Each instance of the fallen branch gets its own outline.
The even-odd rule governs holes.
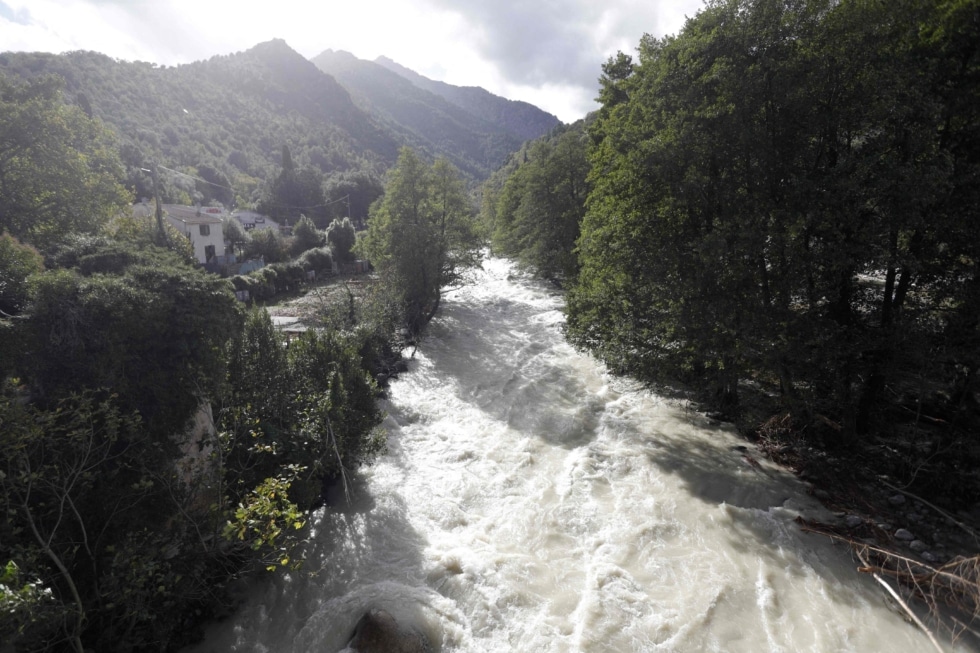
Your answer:
[[[962,622],[953,615],[947,615],[958,628],[948,627],[954,639],[958,633],[974,632],[971,626],[980,615],[980,556],[956,559],[939,567],[902,555],[892,550],[874,546],[842,533],[832,525],[810,522],[797,517],[803,531],[827,536],[834,540],[848,544],[863,564],[857,570],[871,575],[879,583],[889,588],[889,592],[894,595],[894,588],[884,580],[885,576],[892,578],[901,586],[905,586],[917,598],[924,602],[939,623],[939,601],[952,609],[971,616],[971,625]],[[903,608],[909,613],[907,605],[902,601]]]
[[[337,458],[340,469],[344,491],[348,504],[351,504],[352,495],[350,488],[346,469],[344,466],[342,458],[338,448],[331,421],[327,416],[326,421],[329,435]]]
[[[926,635],[939,653],[944,653],[944,650],[936,639],[934,635],[925,625],[891,585],[876,573],[872,573],[872,577],[881,585],[882,585],[903,610],[906,614]],[[857,552],[858,557],[865,565],[865,567],[869,567],[869,563],[860,552]]]

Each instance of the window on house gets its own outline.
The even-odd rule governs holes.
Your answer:
[[[201,236],[209,236],[210,234],[210,225],[203,224],[199,226]]]

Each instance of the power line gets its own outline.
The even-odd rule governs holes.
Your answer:
[[[234,192],[236,191],[232,188],[221,185],[189,174],[160,165],[158,165],[158,168],[163,169],[176,174],[219,188],[225,189]]]
[[[273,204],[282,208],[303,210],[307,209],[324,208],[346,200],[349,208],[349,194],[336,200],[322,204],[307,206],[298,206],[272,200],[267,200],[268,203]],[[158,168],[219,188],[228,190],[234,193],[235,189],[212,182],[202,178],[157,164]],[[151,172],[145,168],[140,169],[146,172]]]

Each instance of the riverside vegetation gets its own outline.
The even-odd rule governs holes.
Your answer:
[[[866,567],[914,581],[942,576],[931,561],[897,537],[888,502],[861,504],[880,495],[901,504],[903,491],[943,507],[938,520],[959,523],[979,518],[980,406],[978,402],[980,247],[976,224],[980,195],[980,3],[970,0],[871,2],[860,0],[712,0],[675,36],[642,39],[636,57],[620,53],[604,64],[596,116],[528,146],[485,185],[482,214],[497,248],[567,286],[567,338],[620,372],[661,385],[685,385],[712,414],[735,421],[774,455],[829,487],[828,499],[841,510],[872,511],[838,536],[903,552]],[[972,613],[977,609],[976,562],[955,569],[958,588],[937,593]],[[967,527],[967,551],[977,551],[976,530]]]
[[[327,77],[279,42],[177,70],[117,63],[97,55],[0,55],[0,189],[0,565],[0,635],[16,650],[173,650],[189,640],[202,621],[229,605],[228,583],[255,571],[301,564],[303,527],[325,490],[383,447],[375,398],[384,360],[408,338],[415,339],[438,308],[442,291],[476,260],[480,229],[495,247],[567,288],[567,337],[617,371],[655,384],[690,387],[704,406],[739,425],[788,462],[811,471],[829,449],[842,479],[864,494],[880,480],[925,499],[962,523],[978,495],[980,244],[974,224],[980,200],[980,4],[975,0],[711,0],[676,36],[642,39],[636,58],[620,53],[602,66],[597,114],[522,147],[484,186],[481,220],[475,225],[464,181],[452,165],[406,149]],[[232,244],[283,258],[282,267],[229,283],[193,267],[182,239],[139,220],[118,217],[132,199],[158,193],[169,200],[256,204],[297,226],[292,242],[234,234]],[[359,300],[326,309],[322,329],[285,345],[264,314],[236,304],[230,288],[290,291],[304,268],[350,252],[353,223],[369,224],[354,249],[375,261],[381,281]],[[967,583],[931,594],[976,610],[976,565],[939,566],[879,549],[864,568],[918,582],[956,575]],[[187,173],[154,188],[140,169],[151,156]],[[885,522],[870,517],[835,534],[856,541]],[[230,81],[233,90],[211,103],[194,90]],[[171,90],[148,101],[140,94],[162,83]]]
[[[365,241],[386,280],[354,304],[325,308],[322,327],[286,344],[263,309],[247,309],[234,298],[232,282],[207,273],[195,265],[186,239],[153,221],[125,217],[131,198],[112,132],[81,107],[64,104],[58,80],[48,77],[21,83],[0,77],[0,420],[0,636],[4,650],[87,651],[175,650],[195,638],[201,623],[232,606],[228,585],[255,572],[302,566],[304,527],[312,510],[325,505],[326,490],[383,448],[377,377],[397,346],[396,335],[405,324],[417,329],[438,303],[439,287],[474,257],[470,205],[457,172],[446,161],[430,166],[407,150],[392,173],[392,186]],[[355,240],[351,221],[337,219],[325,233],[301,218],[290,241],[264,243],[293,261],[261,277],[276,290],[293,289],[292,268],[349,256]],[[399,242],[389,234],[407,228],[431,248],[408,264],[388,251]],[[271,204],[290,184],[295,172],[283,147],[283,172],[269,182],[266,199]],[[252,238],[237,233],[242,248],[256,247]],[[429,285],[405,286],[420,275]],[[411,189],[409,216],[402,192]]]

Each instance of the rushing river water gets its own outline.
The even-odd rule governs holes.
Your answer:
[[[794,478],[767,464],[749,465],[732,430],[713,423],[680,402],[665,399],[607,373],[594,360],[573,350],[561,338],[561,296],[517,274],[502,260],[490,260],[471,286],[450,293],[407,373],[391,384],[388,410],[389,452],[357,475],[351,506],[326,512],[313,523],[310,557],[303,571],[277,577],[258,587],[237,615],[213,628],[197,652],[334,653],[343,649],[359,617],[369,608],[382,608],[428,635],[437,650],[447,652],[810,651],[928,651],[930,643],[894,610],[871,580],[858,575],[847,551],[818,536],[801,533],[793,520],[798,514],[820,516],[820,509]]]

